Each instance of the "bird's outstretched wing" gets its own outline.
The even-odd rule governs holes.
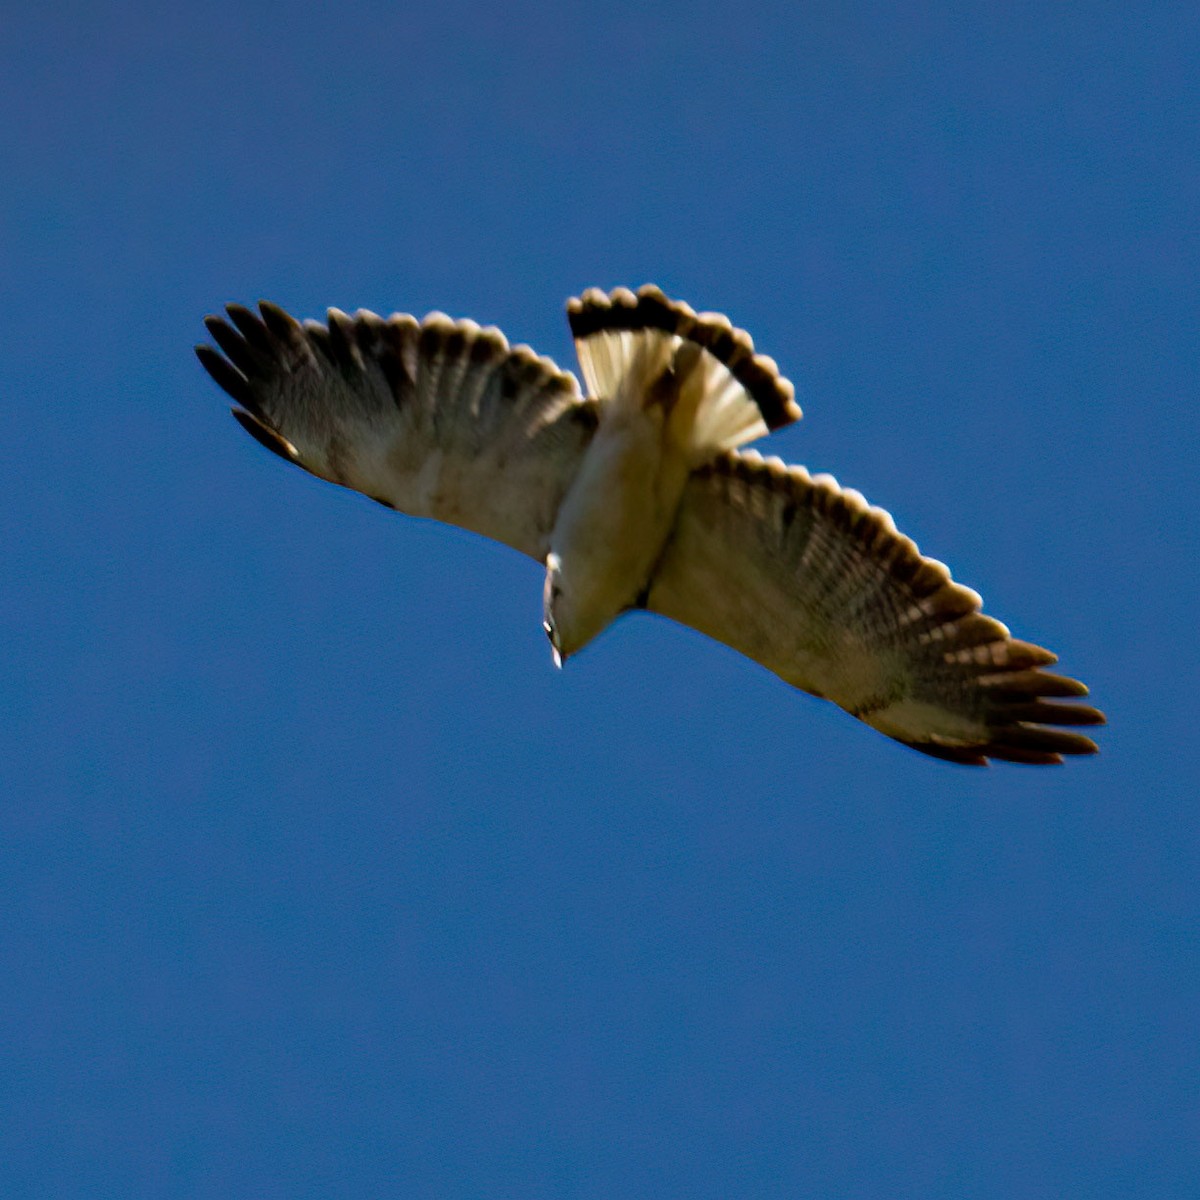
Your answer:
[[[525,346],[510,347],[500,331],[433,313],[420,322],[405,314],[383,319],[364,310],[351,317],[330,309],[327,323],[298,322],[274,305],[262,303],[257,313],[238,305],[227,306],[228,319],[207,317],[206,326],[223,354],[205,344],[195,348],[203,366],[240,407],[232,411],[242,425],[273,452],[323,478],[359,491],[405,513],[457,524],[543,560],[558,507],[596,428],[595,406],[582,397],[576,377]]]
[[[990,758],[1033,763],[1061,762],[1061,755],[1095,753],[1096,743],[1079,733],[1056,727],[1100,724],[1105,719],[1096,709],[1072,700],[1087,694],[1084,684],[1042,669],[1057,660],[1048,650],[1011,638],[1004,625],[981,613],[978,594],[951,581],[945,565],[921,555],[911,540],[897,533],[889,515],[830,479],[747,451],[725,454],[690,478],[675,528],[646,597],[646,608],[695,628],[763,664],[791,684],[836,703],[885,734],[933,756],[981,766]]]

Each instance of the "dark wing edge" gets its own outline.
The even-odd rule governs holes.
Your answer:
[[[730,645],[804,690],[831,700],[881,732],[925,754],[962,764],[986,765],[989,759],[1035,764],[1058,764],[1065,756],[1097,753],[1097,743],[1073,728],[1104,724],[1104,714],[1078,700],[1089,693],[1083,682],[1045,670],[1058,659],[1051,651],[1012,637],[1005,625],[982,613],[979,595],[952,580],[944,564],[921,554],[912,540],[898,533],[889,514],[832,480],[747,451],[722,456],[690,479],[675,531],[647,595],[647,607]]]
[[[324,479],[361,492],[390,508],[455,524],[511,545],[537,559],[544,557],[556,510],[597,425],[595,406],[582,398],[576,378],[526,346],[511,347],[500,331],[432,312],[422,321],[403,313],[385,319],[363,309],[352,316],[330,308],[326,322],[299,322],[277,306],[263,300],[255,311],[238,304],[227,305],[226,317],[208,316],[204,323],[217,348],[203,343],[194,349],[205,370],[237,404],[232,412],[244,429],[274,454]]]

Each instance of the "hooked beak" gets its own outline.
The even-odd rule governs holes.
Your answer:
[[[550,642],[552,654],[552,658],[555,668],[561,670],[566,659],[566,656],[562,654],[558,644],[555,630],[549,621],[543,621],[543,627]]]

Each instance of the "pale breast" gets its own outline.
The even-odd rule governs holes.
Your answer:
[[[688,473],[686,455],[665,435],[660,411],[607,411],[561,507],[551,537],[551,549],[560,563],[556,582],[563,598],[557,616],[564,655],[581,647],[634,602],[644,590],[673,525]]]

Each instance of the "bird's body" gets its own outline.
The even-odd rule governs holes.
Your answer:
[[[682,450],[668,443],[654,412],[622,409],[602,415],[599,427],[580,464],[579,472],[564,498],[551,535],[544,614],[560,659],[576,653],[640,597],[673,525],[689,471]]]
[[[695,312],[648,286],[639,291],[589,292],[567,305],[588,395],[571,375],[524,347],[510,348],[500,332],[433,313],[427,319],[330,312],[327,324],[298,323],[274,305],[260,305],[261,317],[237,305],[206,324],[226,357],[206,345],[196,348],[205,367],[241,407],[233,411],[245,428],[283,458],[408,514],[450,522],[511,545],[545,564],[544,619],[556,658],[567,658],[632,607],[661,613],[727,643],[803,690],[831,699],[880,731],[934,756],[975,764],[990,758],[1057,763],[1063,754],[1094,753],[1094,741],[1058,726],[1102,723],[1093,707],[1055,701],[1087,694],[1081,683],[1043,670],[1055,655],[1010,637],[1004,626],[979,612],[979,598],[897,532],[888,515],[826,478],[737,447],[800,417],[789,382],[723,317]]]
[[[643,596],[674,525],[696,453],[696,409],[705,392],[704,361],[693,352],[682,356],[665,338],[642,345],[629,364],[618,368],[611,399],[599,406],[599,426],[579,465],[578,473],[564,498],[552,532],[546,587],[546,622],[556,651],[564,659],[582,647]]]

